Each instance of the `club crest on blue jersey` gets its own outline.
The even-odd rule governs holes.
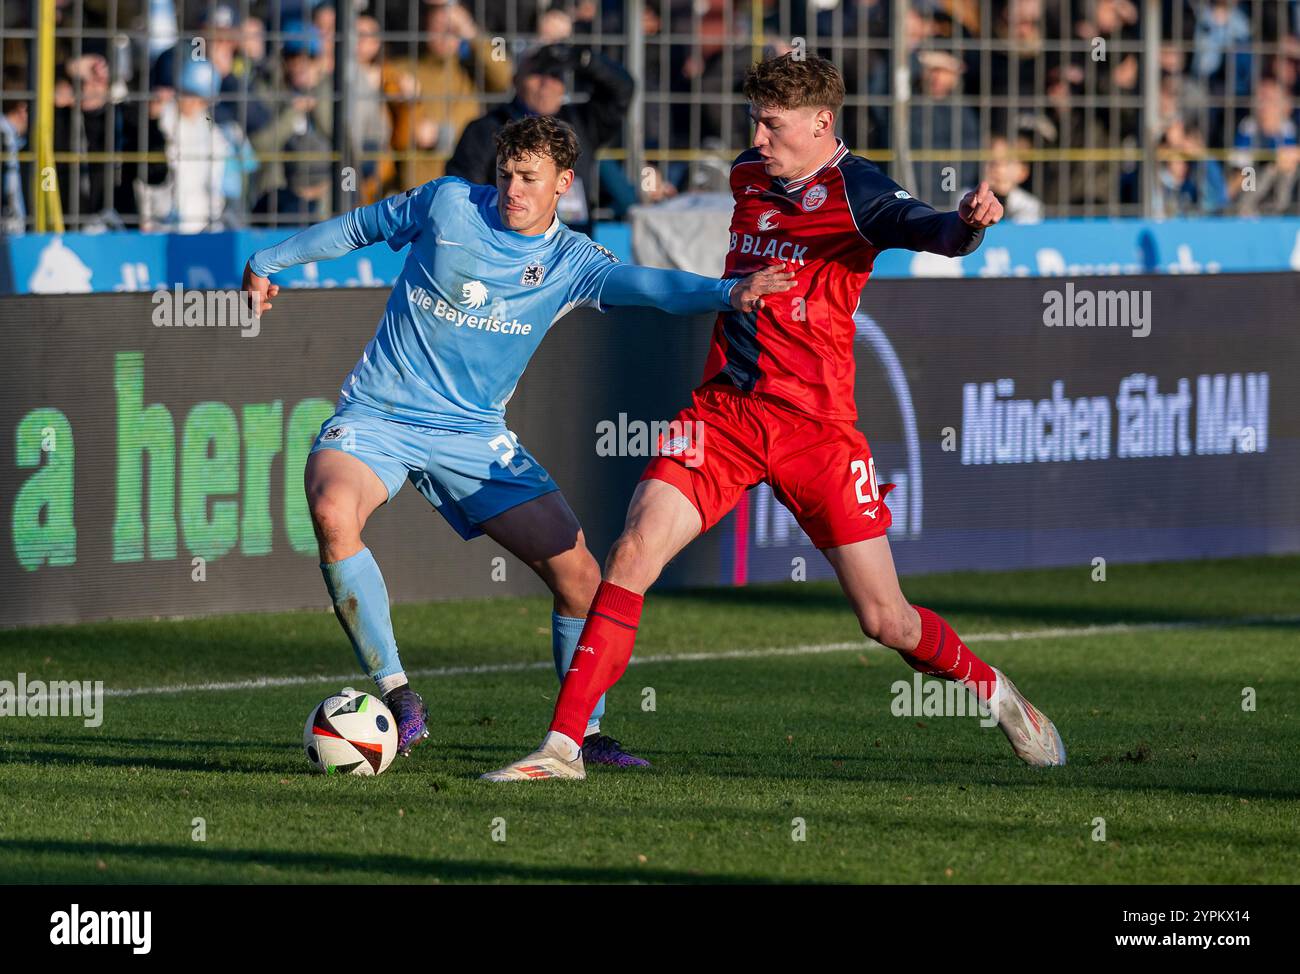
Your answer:
[[[338,439],[344,436],[348,429],[343,426],[336,426],[329,429],[320,437],[324,441],[330,441]]]
[[[461,301],[468,307],[472,309],[481,308],[487,301],[489,294],[488,289],[481,281],[473,280],[462,285],[461,292]]]
[[[816,184],[808,189],[805,193],[802,200],[802,207],[805,211],[810,212],[817,209],[826,201],[828,194],[826,187],[822,184]]]
[[[540,284],[545,276],[546,270],[545,266],[540,263],[530,263],[524,269],[520,279],[520,284],[524,286],[535,286]]]

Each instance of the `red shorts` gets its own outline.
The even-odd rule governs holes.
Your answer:
[[[744,492],[761,482],[767,482],[780,502],[788,508],[818,549],[841,546],[885,535],[892,517],[883,499],[894,484],[877,484],[874,463],[866,437],[849,421],[818,420],[769,398],[709,384],[692,393],[692,404],[679,413],[641,479],[656,479],[675,486],[696,506],[702,521],[702,532],[711,528],[734,507]]]

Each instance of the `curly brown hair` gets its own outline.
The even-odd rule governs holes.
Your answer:
[[[829,60],[816,56],[798,57],[792,52],[756,63],[749,70],[743,82],[743,93],[750,102],[761,107],[785,110],[808,107],[830,110],[838,115],[843,104],[845,91],[843,79],[837,67]]]
[[[549,156],[554,162],[558,172],[572,169],[580,153],[580,146],[576,135],[570,127],[550,116],[529,116],[506,123],[495,135],[495,144],[498,160],[517,160],[525,156],[538,155]]]

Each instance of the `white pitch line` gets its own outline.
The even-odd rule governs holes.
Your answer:
[[[1083,638],[1142,632],[1248,625],[1300,623],[1300,615],[1288,616],[1259,616],[1212,620],[1189,620],[1158,623],[1125,623],[1076,627],[1062,627],[972,634],[963,638],[966,643],[999,642],[1040,639]],[[316,684],[347,684],[366,680],[363,674],[353,672],[339,675],[269,677],[245,680],[146,687],[106,689],[103,696],[118,698],[198,692],[242,691]],[[894,651],[862,640],[844,642],[708,652],[663,654],[634,657],[629,665],[713,661],[811,655],[851,651]],[[428,668],[405,671],[409,677],[425,679],[554,669],[551,661]]]

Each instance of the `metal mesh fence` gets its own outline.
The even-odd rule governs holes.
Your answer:
[[[751,136],[741,80],[755,59],[786,52],[829,57],[841,68],[848,93],[838,121],[840,136],[923,199],[946,208],[979,179],[989,179],[1013,218],[1299,213],[1300,0],[573,0],[465,0],[3,0],[0,46],[4,91],[0,141],[3,232],[132,228],[189,232],[249,225],[303,225],[449,172],[489,180],[492,118],[557,111],[579,128],[585,151],[569,222],[581,226],[684,191],[725,188],[728,164]]]

